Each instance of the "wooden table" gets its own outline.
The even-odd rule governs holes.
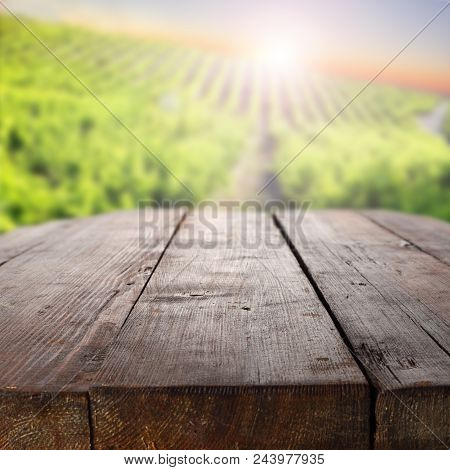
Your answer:
[[[235,448],[296,449],[348,448],[445,448],[449,446],[449,385],[450,225],[436,220],[381,211],[362,212],[344,211],[311,211],[303,218],[288,212],[274,218],[267,214],[205,214],[170,211],[148,212],[138,225],[138,212],[121,212],[83,219],[53,222],[30,228],[22,228],[0,237],[0,448],[148,449]]]

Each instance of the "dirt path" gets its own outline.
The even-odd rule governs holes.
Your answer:
[[[283,200],[281,188],[276,178],[259,196],[258,193],[263,187],[274,175],[274,159],[277,146],[277,140],[269,133],[264,125],[260,124],[258,129],[249,137],[249,141],[247,147],[243,152],[234,168],[230,177],[230,185],[215,198],[220,200],[257,201],[264,202],[270,200]]]
[[[234,169],[231,177],[232,183],[229,192],[228,198],[236,199],[240,201],[251,200],[257,200],[263,202],[276,199],[282,199],[282,192],[278,180],[274,180],[259,196],[258,193],[262,188],[275,174],[273,168],[274,157],[277,146],[276,140],[267,130],[262,122],[259,128],[251,138],[247,150],[241,157]]]
[[[249,143],[246,150],[243,154],[235,167],[231,178],[232,182],[230,189],[228,198],[235,199],[240,201],[251,200],[257,200],[263,202],[270,200],[278,200],[282,199],[282,192],[278,180],[274,180],[259,196],[258,193],[263,187],[274,175],[274,160],[278,144],[276,137],[270,132],[270,118],[273,111],[269,99],[269,80],[267,76],[262,85],[259,104],[260,108],[258,119],[253,133],[249,138]]]
[[[420,125],[423,129],[433,134],[438,135],[443,135],[443,127],[447,111],[450,103],[448,100],[444,100],[437,105],[432,111],[428,113],[422,114],[417,118]]]

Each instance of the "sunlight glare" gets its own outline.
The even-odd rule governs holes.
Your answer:
[[[271,36],[266,36],[263,40],[259,41],[255,48],[255,58],[258,63],[275,71],[280,71],[280,72],[293,70],[303,63],[301,52],[299,48],[299,44],[296,38],[278,33]]]
[[[296,51],[293,45],[287,41],[285,41],[278,39],[267,45],[267,47],[262,52],[262,61],[268,65],[278,68],[289,68],[293,66],[295,62],[296,58]]]

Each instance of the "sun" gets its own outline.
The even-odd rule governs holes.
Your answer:
[[[293,44],[288,41],[277,39],[266,46],[261,52],[261,58],[263,62],[270,66],[277,68],[289,68],[295,65],[297,53],[296,49]]]
[[[292,69],[298,65],[300,57],[299,50],[295,41],[289,37],[278,34],[273,36],[264,38],[259,42],[255,48],[254,56],[257,62],[264,66],[274,70],[287,70]]]

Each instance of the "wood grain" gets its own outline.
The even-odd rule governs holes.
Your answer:
[[[369,211],[363,211],[363,214],[380,225],[393,232],[406,241],[415,245],[424,251],[440,260],[450,266],[450,224],[443,221],[427,217],[382,210],[371,210]]]
[[[449,410],[448,406],[450,361],[448,353],[449,337],[449,291],[450,279],[449,268],[431,256],[410,245],[406,244],[397,236],[375,224],[363,216],[351,211],[322,211],[307,214],[300,225],[293,214],[282,214],[279,220],[294,246],[300,262],[313,280],[317,290],[339,324],[355,355],[363,366],[377,390],[375,444],[377,448],[446,448],[449,442]]]
[[[308,213],[302,222],[292,212],[279,217],[278,228],[269,215],[236,213],[232,216],[193,213],[184,220],[182,212],[148,210],[142,222],[153,221],[153,225],[138,225],[138,212],[124,212],[22,228],[0,238],[0,448],[43,449],[132,448],[136,449],[239,448],[368,448],[372,441],[376,448],[446,448],[449,444],[450,268],[448,264],[448,225],[430,219],[386,212],[322,211]]]
[[[342,341],[331,320],[269,216],[248,215],[245,224],[238,213],[228,219],[210,216],[206,220],[195,213],[185,221],[107,355],[96,381],[101,387],[91,390],[95,447],[103,448],[367,448],[369,444],[369,391],[365,379]]]
[[[74,439],[67,439],[66,446],[73,448],[85,448],[90,439],[86,425],[80,426],[81,421],[87,422],[87,394],[79,394],[88,390],[91,376],[100,365],[106,348],[114,339],[154,269],[181,215],[167,216],[161,212],[150,239],[139,242],[137,212],[125,212],[79,220],[67,230],[57,224],[33,247],[10,260],[0,268],[1,316],[0,357],[0,390],[7,392],[0,396],[0,448],[33,448],[59,446],[61,429]],[[47,432],[29,434],[25,429],[38,429],[41,425],[43,413],[47,418]],[[41,402],[53,395],[57,396],[33,419],[31,410],[37,410]]]
[[[56,393],[37,392],[31,393],[23,392],[12,388],[0,392],[0,449],[71,449],[82,450],[91,448],[88,406],[88,398],[87,393],[62,392]]]
[[[0,235],[0,267],[17,256],[44,242],[48,236],[55,232],[69,229],[72,224],[77,222],[70,220],[64,220],[62,221],[56,221],[38,225],[21,227],[11,232]]]
[[[288,386],[250,386],[167,387],[152,389],[147,387],[129,388],[102,387],[92,392],[94,408],[94,447],[102,449],[312,449],[345,448],[352,449],[369,448],[368,400],[367,387],[361,383],[344,384]]]

